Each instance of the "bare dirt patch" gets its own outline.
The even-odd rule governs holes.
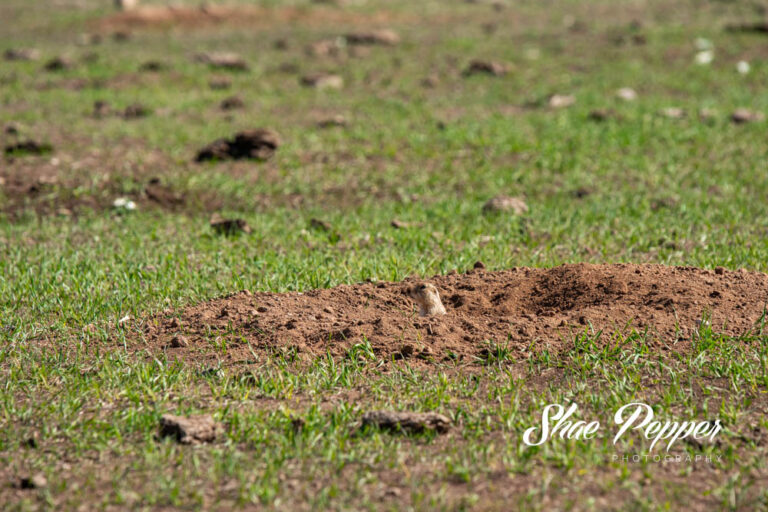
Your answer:
[[[177,190],[164,179],[174,164],[162,151],[143,148],[141,141],[129,139],[120,144],[99,147],[88,139],[54,134],[50,144],[47,138],[42,138],[42,143],[29,143],[30,139],[9,137],[7,149],[0,157],[0,214],[5,214],[12,220],[33,212],[37,215],[77,216],[87,211],[112,210],[115,198],[125,197],[136,202],[141,209],[158,207],[169,211],[212,212],[221,208],[225,200],[212,190]],[[94,106],[94,116],[111,115],[112,111],[107,103]],[[140,106],[130,106],[124,111],[118,111],[120,115],[134,116],[146,111]],[[126,190],[126,184],[132,184],[133,190]]]
[[[178,315],[164,314],[150,320],[145,327],[145,337],[151,349],[168,351],[169,356],[190,361],[232,363],[253,360],[255,354],[282,353],[301,358],[322,355],[346,356],[351,347],[367,340],[377,356],[411,360],[424,364],[446,360],[480,362],[488,356],[491,343],[506,347],[515,359],[546,348],[555,353],[573,348],[573,336],[588,330],[605,330],[599,342],[608,344],[616,332],[650,331],[649,341],[663,351],[687,351],[695,331],[707,315],[714,331],[735,336],[754,331],[768,300],[768,275],[750,272],[628,264],[607,265],[571,264],[548,269],[519,268],[491,273],[480,268],[428,279],[439,291],[448,314],[438,317],[420,318],[407,290],[414,281],[367,283],[299,293],[251,293],[246,291],[190,307]],[[172,339],[179,334],[185,335],[189,346],[172,349]],[[226,340],[227,353],[214,351]]]
[[[257,6],[239,5],[222,6],[206,5],[201,7],[161,6],[147,6],[132,10],[109,15],[98,21],[99,28],[104,31],[127,30],[139,28],[163,28],[173,26],[197,27],[202,28],[219,25],[240,25],[272,27],[281,24],[299,24],[311,26],[328,26],[341,25],[372,26],[386,24],[395,21],[404,21],[405,16],[386,11],[379,11],[360,13],[325,7],[302,8],[292,7],[266,8]]]

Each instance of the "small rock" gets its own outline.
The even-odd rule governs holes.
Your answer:
[[[220,108],[226,111],[230,110],[241,109],[245,107],[244,101],[238,96],[232,96],[224,99],[220,104]]]
[[[683,109],[675,107],[669,107],[661,110],[660,113],[663,116],[672,119],[682,119],[686,117],[686,113]]]
[[[632,101],[636,100],[638,96],[635,90],[631,88],[625,87],[617,90],[616,94],[618,98],[627,101]]]
[[[391,226],[397,229],[406,229],[410,227],[411,227],[411,223],[406,222],[395,219],[391,221]]]
[[[572,95],[565,95],[555,94],[549,97],[548,102],[549,107],[555,109],[565,108],[574,105],[577,99]]]
[[[420,433],[428,431],[434,431],[442,434],[448,432],[451,426],[451,420],[445,416],[434,412],[422,413],[383,411],[372,411],[364,414],[362,420],[364,426],[369,426],[396,432],[415,433]]]
[[[177,335],[172,338],[171,343],[171,347],[176,348],[181,348],[188,347],[189,343],[188,339],[185,336],[181,335]]]
[[[759,122],[765,120],[765,115],[761,112],[757,112],[751,111],[747,109],[740,108],[733,112],[731,116],[731,121],[737,124],[742,124],[754,122]]]
[[[239,233],[251,234],[251,228],[244,219],[227,219],[215,217],[210,222],[211,227],[217,234],[229,236]]]
[[[204,63],[214,68],[241,71],[248,70],[248,63],[239,55],[232,52],[213,52],[209,53],[204,53],[196,55],[196,61]]]
[[[399,35],[394,31],[386,29],[381,29],[368,32],[362,32],[347,34],[344,39],[351,45],[381,45],[390,46],[397,45],[401,40]]]
[[[310,44],[306,49],[307,56],[320,57],[335,56],[339,54],[345,45],[345,41],[342,39],[324,39]]]
[[[477,74],[488,74],[494,76],[503,76],[509,72],[509,66],[506,64],[494,61],[485,61],[476,59],[471,61],[463,73],[464,76],[471,76]]]
[[[715,269],[715,274],[718,275],[724,275],[726,270],[725,268],[721,266],[717,266]]]
[[[172,437],[182,444],[191,444],[206,443],[214,441],[219,434],[223,431],[223,427],[219,423],[215,422],[210,415],[204,415],[184,417],[168,414],[161,416],[159,434],[161,438],[168,437]]]
[[[5,60],[12,61],[30,61],[39,60],[41,56],[41,52],[39,50],[32,48],[20,48],[16,49],[8,49],[4,52],[4,56]]]
[[[306,75],[301,78],[302,85],[319,89],[341,89],[344,85],[344,81],[342,77],[334,74],[320,73]]]
[[[511,212],[517,215],[522,215],[528,212],[528,206],[521,198],[499,195],[492,198],[485,203],[483,207],[483,213],[504,212]]]

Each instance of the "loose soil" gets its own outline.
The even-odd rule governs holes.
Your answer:
[[[555,353],[572,349],[574,337],[582,332],[604,330],[597,344],[606,344],[617,339],[616,333],[648,332],[647,342],[660,351],[687,352],[700,322],[706,315],[714,331],[735,337],[758,329],[768,297],[768,274],[654,265],[619,264],[613,265],[570,264],[547,269],[520,268],[490,273],[481,268],[428,279],[438,288],[448,313],[442,317],[418,318],[415,305],[405,292],[416,278],[397,283],[384,282],[343,285],[330,289],[279,294],[243,292],[190,307],[176,316],[166,312],[150,320],[143,331],[150,349],[166,351],[170,358],[193,362],[226,364],[253,361],[255,356],[278,353],[306,360],[329,353],[336,357],[344,357],[352,346],[367,339],[378,357],[412,360],[418,366],[453,360],[479,364],[489,355],[490,342],[507,347],[515,360],[545,349]],[[182,333],[189,345],[172,349],[172,339]],[[227,351],[215,351],[222,341],[227,341]]]

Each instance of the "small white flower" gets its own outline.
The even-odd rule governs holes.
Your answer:
[[[711,41],[705,38],[697,38],[694,43],[696,48],[701,51],[707,50],[711,50],[713,47],[713,45]]]
[[[708,65],[714,60],[714,55],[713,51],[709,50],[704,50],[706,51],[701,51],[697,53],[695,58],[695,62],[700,65]]]
[[[618,89],[617,93],[617,97],[625,101],[633,101],[637,99],[637,94],[635,90],[631,88],[626,87]]]
[[[131,211],[135,210],[137,206],[135,202],[126,198],[122,197],[114,200],[113,205],[114,208],[119,209]]]
[[[747,74],[750,72],[751,68],[749,62],[745,61],[742,60],[737,63],[736,68],[739,74]]]

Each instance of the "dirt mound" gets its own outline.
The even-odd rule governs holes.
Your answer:
[[[713,330],[730,335],[741,335],[754,329],[768,300],[768,275],[750,272],[629,264],[607,265],[573,264],[547,269],[518,268],[494,273],[477,268],[466,273],[437,276],[429,280],[439,290],[448,314],[433,318],[419,318],[414,303],[405,293],[414,280],[397,283],[366,283],[300,293],[272,294],[243,292],[188,308],[178,316],[162,315],[147,323],[145,334],[150,346],[167,350],[170,356],[190,360],[230,362],[253,361],[254,354],[278,352],[301,357],[331,354],[342,357],[351,346],[367,340],[378,357],[413,358],[427,362],[454,358],[470,362],[488,355],[491,342],[508,348],[515,359],[545,348],[555,352],[571,348],[573,336],[591,328],[605,330],[601,340],[606,343],[617,332],[650,329],[652,340],[664,349],[687,350],[698,321],[708,314]],[[171,340],[180,333],[186,337],[189,346],[171,349]],[[214,352],[225,340],[227,351]]]

